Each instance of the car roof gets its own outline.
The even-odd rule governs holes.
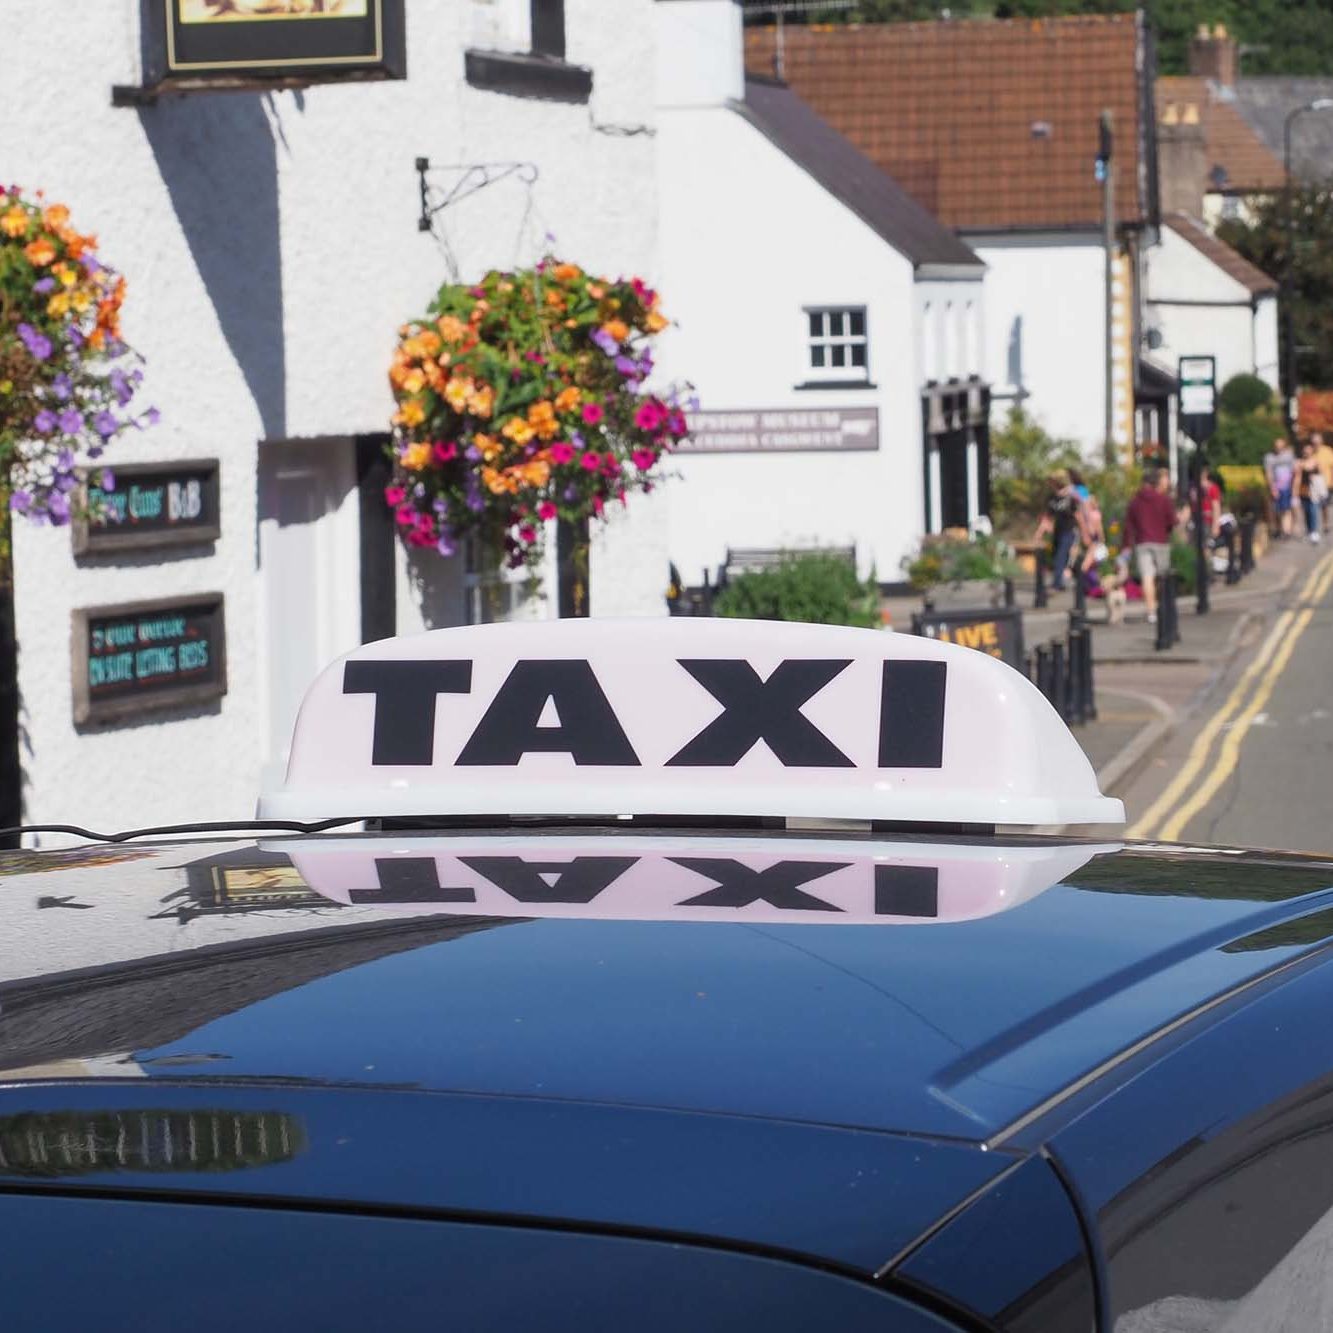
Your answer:
[[[363,856],[367,839],[191,843],[0,855],[0,930],[8,942],[0,974],[0,1077],[12,1082],[61,1070],[203,1083],[219,1078],[400,1088],[730,1115],[991,1144],[1159,1031],[1324,941],[1333,865],[1315,858],[1090,844],[1055,864],[1068,872],[1016,905],[953,921],[789,924],[762,902],[718,911],[717,921],[552,916],[563,907],[529,901],[471,916],[440,903],[337,903],[303,882],[284,846]],[[646,884],[674,873],[707,890],[718,880],[695,864],[812,865],[822,857],[851,876],[861,864],[935,860],[981,879],[994,862],[958,860],[981,850],[1013,857],[1041,841],[795,834],[486,834],[462,832],[426,839],[384,834],[386,852],[456,868],[509,856],[549,872],[576,856],[639,863]]]

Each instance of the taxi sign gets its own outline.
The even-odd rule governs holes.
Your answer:
[[[303,821],[337,817],[773,817],[987,825],[1123,823],[1122,803],[1100,795],[1090,764],[1052,706],[1025,677],[996,659],[955,645],[883,631],[777,622],[665,618],[639,621],[569,620],[445,629],[368,644],[331,665],[312,684],[298,714],[285,783],[259,798],[260,818]]]
[[[501,917],[819,925],[921,925],[978,920],[1018,906],[1068,878],[1095,856],[1120,850],[1120,844],[985,845],[783,838],[780,844],[721,838],[559,836],[542,838],[389,836],[274,841],[263,846],[287,855],[309,889],[346,906],[370,906],[396,913]]]

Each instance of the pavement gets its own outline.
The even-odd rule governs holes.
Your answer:
[[[1195,731],[1194,724],[1232,675],[1234,665],[1256,652],[1282,608],[1328,548],[1294,540],[1272,544],[1253,572],[1229,588],[1218,578],[1210,586],[1210,612],[1199,616],[1193,595],[1179,601],[1180,643],[1159,652],[1142,603],[1130,603],[1123,624],[1107,625],[1103,603],[1089,599],[1086,618],[1092,629],[1097,719],[1071,728],[1091,761],[1103,791],[1126,799],[1131,824],[1165,786],[1173,761],[1161,752]],[[1064,636],[1074,604],[1071,592],[1050,593],[1046,609],[1033,608],[1033,587],[1018,585],[1015,602],[1023,608],[1024,640],[1028,648]],[[893,627],[906,631],[922,600],[917,596],[884,598],[883,608]],[[1310,713],[1318,708],[1318,666],[1308,667],[1312,677],[1301,692]],[[1322,776],[1324,790],[1333,792],[1333,755],[1328,754]],[[1333,602],[1329,603],[1328,650],[1333,654]],[[1210,840],[1241,841],[1225,829]],[[1158,792],[1144,785],[1145,774],[1156,775]],[[1274,826],[1261,815],[1255,833]],[[1311,649],[1323,641],[1312,637]],[[1332,699],[1325,705],[1333,716]],[[1275,845],[1262,838],[1259,845]]]

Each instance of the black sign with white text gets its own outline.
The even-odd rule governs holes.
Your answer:
[[[86,489],[87,516],[73,526],[74,553],[81,554],[211,542],[220,535],[219,465],[215,459],[159,464],[126,464],[114,469],[115,485],[110,490],[90,482]]]

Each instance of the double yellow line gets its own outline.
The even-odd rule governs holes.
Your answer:
[[[1257,715],[1266,705],[1299,640],[1313,617],[1315,608],[1333,584],[1333,550],[1312,569],[1298,595],[1297,606],[1282,613],[1264,643],[1220,710],[1211,718],[1196,739],[1181,770],[1153,804],[1128,831],[1129,838],[1157,838],[1164,841],[1178,841],[1187,823],[1205,808],[1236,769],[1241,743]],[[1231,722],[1206,777],[1199,783],[1216,739]],[[1248,694],[1249,702],[1241,707]]]

